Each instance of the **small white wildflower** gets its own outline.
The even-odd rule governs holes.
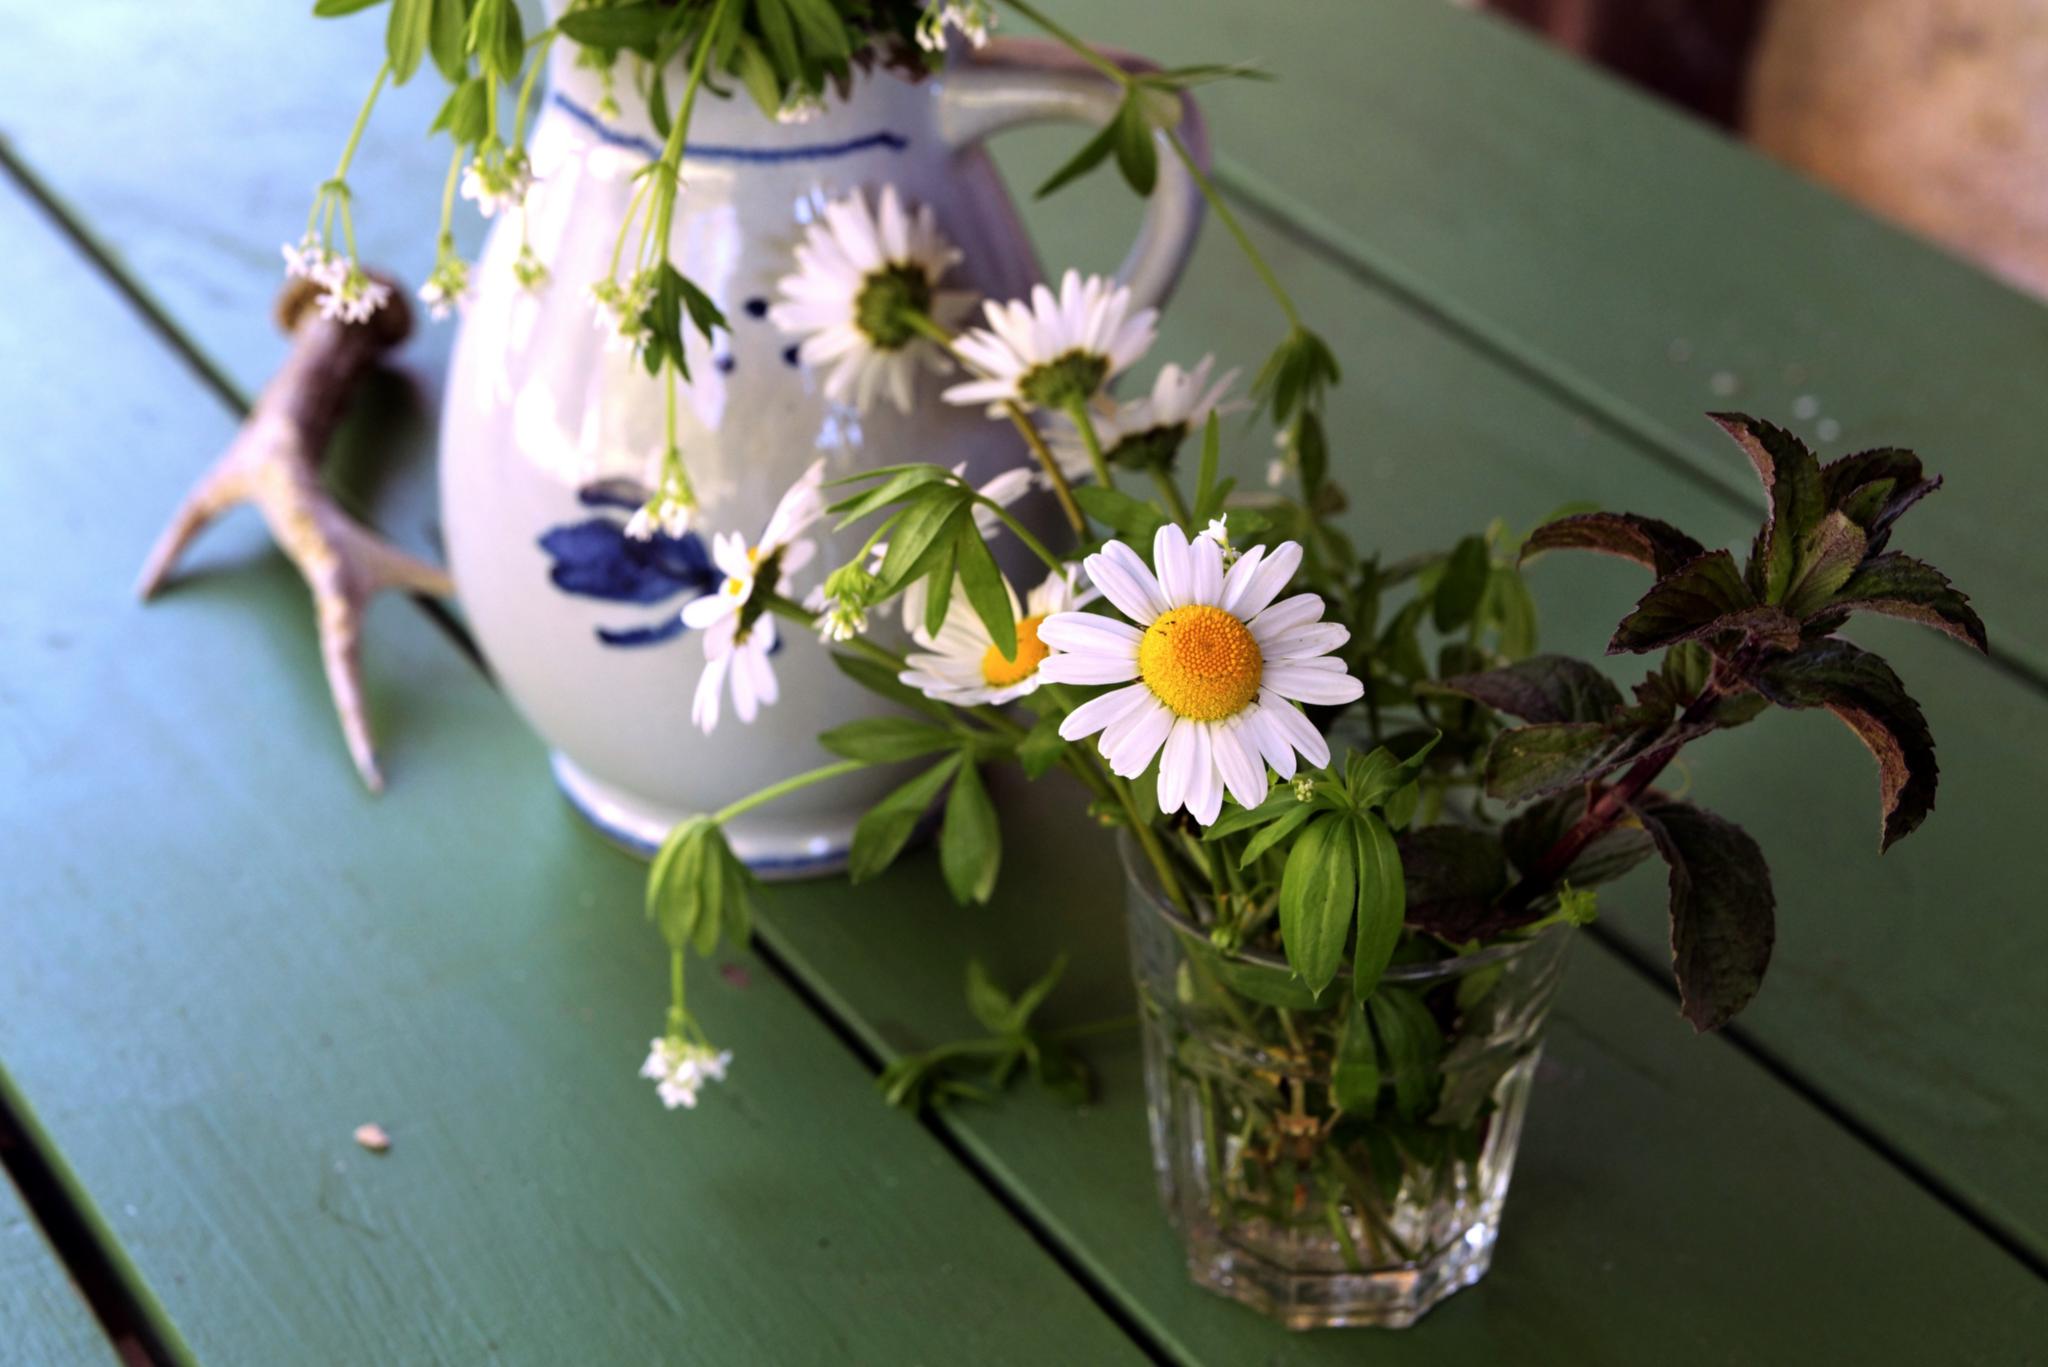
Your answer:
[[[444,320],[465,301],[469,284],[469,264],[451,252],[444,252],[427,281],[418,292],[419,298],[427,305],[430,316],[436,320]]]
[[[716,1051],[706,1045],[692,1044],[674,1036],[652,1039],[649,1053],[640,1070],[640,1077],[657,1082],[657,1094],[667,1109],[694,1108],[700,1090],[707,1081],[723,1081],[732,1058],[731,1051]]]
[[[777,123],[785,125],[799,125],[811,122],[824,112],[823,102],[817,93],[799,88],[786,98],[776,113]]]
[[[464,169],[460,190],[462,197],[475,202],[481,214],[488,219],[500,212],[522,207],[534,182],[527,159],[523,152],[498,150],[479,153]]]
[[[928,51],[943,51],[946,44],[946,32],[949,28],[958,29],[975,49],[985,46],[996,23],[995,15],[985,0],[934,0],[927,7],[916,28],[916,40],[920,47]]]
[[[323,289],[316,302],[321,318],[352,324],[365,323],[390,301],[391,291],[388,285],[371,277],[358,264],[350,262],[338,277],[331,273],[321,281]]]
[[[307,279],[328,287],[346,270],[346,265],[329,250],[319,234],[308,231],[297,244],[285,243],[281,249],[288,277]]]
[[[550,278],[550,271],[533,250],[530,244],[522,243],[521,249],[512,266],[513,275],[520,287],[530,293],[536,293],[546,286]]]
[[[653,287],[652,272],[640,271],[623,283],[615,278],[602,279],[590,288],[595,310],[594,322],[598,330],[607,335],[607,349],[639,355],[651,339],[651,331],[646,323],[645,314],[652,297]]]

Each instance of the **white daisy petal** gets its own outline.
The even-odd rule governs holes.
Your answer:
[[[1197,822],[1205,826],[1214,823],[1220,813],[1224,790],[1222,778],[1217,766],[1214,750],[1218,729],[1214,723],[1196,723],[1194,729],[1195,745],[1185,802],[1187,809]]]
[[[1189,595],[1194,580],[1188,540],[1184,531],[1177,525],[1169,522],[1161,526],[1156,533],[1153,548],[1153,562],[1166,606],[1170,609],[1187,606],[1192,600]]]
[[[1124,615],[1141,624],[1148,625],[1169,608],[1159,580],[1135,551],[1121,541],[1109,541],[1098,554],[1089,556],[1084,562],[1084,569],[1094,586]]]
[[[1163,814],[1169,815],[1183,807],[1192,779],[1195,755],[1196,733],[1202,724],[1183,718],[1175,720],[1165,741],[1160,761],[1157,789],[1158,806]]]
[[[1100,731],[1152,699],[1150,691],[1142,685],[1133,685],[1100,695],[1085,702],[1063,719],[1059,729],[1060,736],[1067,741],[1079,740]]]
[[[1095,613],[1079,612],[1062,612],[1046,618],[1039,628],[1039,639],[1049,647],[1067,652],[1096,654],[1135,661],[1142,632],[1133,626]]]
[[[1291,780],[1296,772],[1296,751],[1289,739],[1289,733],[1280,718],[1282,712],[1300,715],[1273,694],[1265,693],[1257,707],[1248,710],[1247,726],[1262,758],[1282,781]]]
[[[1302,550],[1297,542],[1283,542],[1266,557],[1243,588],[1238,600],[1230,610],[1243,619],[1251,619],[1263,612],[1292,578],[1301,563]]]
[[[1057,653],[1050,656],[1039,668],[1039,675],[1047,682],[1077,684],[1105,684],[1130,682],[1139,676],[1136,658],[1122,659],[1098,655]]]
[[[1316,622],[1281,632],[1262,632],[1256,621],[1250,628],[1263,656],[1269,664],[1293,658],[1312,656],[1326,656],[1348,643],[1351,633],[1342,623]]]
[[[1339,669],[1335,671],[1309,668],[1297,663],[1269,665],[1263,673],[1262,683],[1280,696],[1312,705],[1338,705],[1356,701],[1363,694],[1363,683]]]
[[[1256,737],[1250,729],[1249,720],[1256,715],[1256,707],[1212,727],[1212,744],[1217,769],[1230,796],[1242,807],[1251,808],[1263,800],[1267,791],[1264,766],[1259,757]]]
[[[1292,746],[1308,763],[1312,769],[1328,765],[1330,754],[1326,740],[1304,714],[1271,690],[1262,690],[1260,696],[1261,712],[1280,733],[1288,745]]]
[[[1104,732],[1100,750],[1110,762],[1112,772],[1123,778],[1134,779],[1142,775],[1166,740],[1175,722],[1174,714],[1140,685],[1136,685],[1145,694],[1137,706]]]

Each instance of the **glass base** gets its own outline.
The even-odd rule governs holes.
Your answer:
[[[1432,1259],[1402,1268],[1352,1272],[1313,1272],[1278,1266],[1228,1242],[1215,1228],[1183,1229],[1190,1276],[1196,1285],[1249,1306],[1291,1330],[1345,1327],[1409,1328],[1443,1299],[1482,1280],[1490,1265],[1497,1228],[1489,1223],[1470,1228],[1462,1239]]]

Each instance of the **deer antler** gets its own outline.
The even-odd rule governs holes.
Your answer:
[[[308,281],[294,280],[279,295],[277,320],[294,341],[286,362],[261,393],[231,445],[190,490],[148,557],[136,587],[144,601],[157,591],[185,546],[216,516],[240,502],[254,505],[313,593],[326,676],[350,753],[363,782],[374,792],[383,786],[363,702],[359,668],[359,635],[367,601],[384,588],[445,597],[454,591],[446,572],[397,548],[365,528],[337,506],[320,481],[317,468],[357,381],[388,350],[407,337],[412,321],[401,290],[394,288],[390,299],[365,323],[351,324],[320,317],[312,306],[316,289]]]

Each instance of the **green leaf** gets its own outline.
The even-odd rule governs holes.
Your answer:
[[[1141,197],[1151,196],[1157,180],[1157,148],[1137,90],[1133,88],[1125,97],[1111,125],[1115,132],[1115,150],[1119,168],[1127,184]]]
[[[897,592],[927,567],[919,563],[937,545],[943,545],[950,557],[957,519],[967,517],[966,491],[950,486],[932,486],[908,505],[900,520],[891,527],[888,549],[878,576],[881,581],[880,595],[885,598]]]
[[[864,815],[856,825],[849,856],[848,874],[852,882],[859,883],[880,874],[894,861],[944,786],[962,766],[963,756],[956,752],[890,793]]]
[[[778,115],[782,106],[781,84],[777,72],[761,46],[751,35],[742,32],[739,37],[733,70],[762,113],[772,119]]]
[[[1345,1111],[1365,1115],[1374,1110],[1381,1081],[1375,1040],[1367,1020],[1365,1008],[1359,999],[1352,997],[1344,1005],[1344,1019],[1337,1041],[1332,1072],[1332,1091],[1335,1104]]]
[[[849,678],[879,696],[923,712],[944,723],[951,723],[953,716],[950,708],[924,696],[921,692],[901,682],[895,673],[867,658],[835,650],[830,657],[837,668]]]
[[[1491,567],[1486,543],[1478,536],[1466,536],[1459,541],[1451,553],[1433,593],[1433,621],[1439,632],[1455,631],[1470,621],[1484,594]]]
[[[1027,778],[1035,780],[1058,765],[1065,751],[1067,743],[1059,734],[1060,715],[1049,713],[1038,719],[1016,746],[1016,757]]]
[[[451,91],[430,128],[430,132],[446,130],[457,144],[472,145],[482,140],[487,134],[488,104],[487,84],[481,77],[473,77],[463,81]]]
[[[608,49],[630,48],[650,52],[683,10],[654,0],[642,0],[638,3],[595,8],[570,9],[559,18],[556,26],[562,34],[581,46]]]
[[[1205,524],[1221,511],[1224,495],[1217,482],[1220,459],[1220,416],[1212,410],[1204,426],[1193,513],[1193,522]]]
[[[463,81],[467,71],[466,33],[467,19],[464,0],[432,0],[432,12],[429,36],[429,51],[438,70],[451,83]]]
[[[970,957],[967,968],[966,997],[970,1011],[981,1025],[992,1033],[998,1035],[1011,1033],[1014,1004],[1008,994],[995,983],[980,959]]]
[[[1068,955],[1064,951],[1058,955],[1044,974],[1024,989],[1015,1002],[1008,1024],[1008,1033],[1024,1030],[1039,1007],[1061,980],[1068,965]]]
[[[847,758],[877,763],[901,761],[955,747],[959,744],[959,736],[948,729],[909,717],[885,716],[849,722],[821,733],[817,739],[828,751]]]
[[[1865,560],[1835,594],[1830,607],[1872,612],[1918,622],[1937,629],[1982,651],[1987,650],[1986,628],[1965,594],[1955,589],[1947,577],[1930,565],[1898,553],[1888,553]]]
[[[1539,526],[1523,543],[1519,556],[1523,563],[1545,551],[1564,549],[1581,549],[1626,559],[1652,570],[1660,579],[1704,554],[1706,549],[1687,534],[1660,520],[1622,513],[1593,512],[1565,517]]]
[[[933,544],[913,569],[912,576],[923,574],[923,626],[927,635],[934,637],[942,630],[951,605],[951,597],[958,561],[958,539],[948,539]],[[954,525],[963,526],[972,534],[973,530],[971,516],[954,519]]]
[[[1496,735],[1487,752],[1483,770],[1487,795],[1511,803],[1553,792],[1591,778],[1613,754],[1613,740],[1608,727],[1597,723],[1552,723],[1505,730]]]
[[[650,866],[646,890],[646,909],[672,948],[694,947],[701,956],[713,952],[722,937],[734,944],[744,943],[751,920],[750,895],[752,875],[732,852],[721,828],[708,817],[696,817],[679,824],[669,835]]]
[[[1431,1014],[1412,990],[1388,986],[1375,994],[1364,1004],[1385,1054],[1386,1071],[1394,1087],[1397,1113],[1404,1119],[1413,1119],[1432,1106],[1439,1081],[1438,1065],[1442,1052],[1442,1036]]]
[[[1247,843],[1238,860],[1240,869],[1248,869],[1270,849],[1290,835],[1321,809],[1313,804],[1293,799],[1290,789],[1284,787],[1279,791],[1292,802],[1292,806],[1258,829]]]
[[[1756,842],[1731,821],[1686,803],[1666,800],[1644,804],[1636,808],[1669,868],[1671,947],[1683,1014],[1700,1031],[1719,1028],[1744,1008],[1759,989],[1771,955],[1774,938],[1774,896],[1768,869]]]
[[[1005,660],[1015,663],[1018,655],[1015,612],[1012,596],[975,522],[970,515],[961,521],[955,537],[955,562],[960,583],[968,601],[987,630],[992,643]]]
[[[1054,172],[1035,192],[1035,198],[1045,198],[1090,172],[1105,161],[1115,149],[1119,135],[1120,118],[1112,118],[1102,129],[1085,143],[1076,154]]]
[[[344,17],[385,2],[385,0],[316,0],[312,11],[315,17],[326,18]]]
[[[1785,593],[1784,606],[1787,613],[1802,620],[1823,608],[1849,578],[1865,556],[1866,535],[1844,512],[1828,512],[1800,548],[1797,570]]]
[[[1120,536],[1135,544],[1149,546],[1156,532],[1169,519],[1150,504],[1116,490],[1091,484],[1073,489],[1075,500],[1090,517],[1108,526]]]
[[[1201,837],[1204,841],[1214,841],[1243,830],[1269,822],[1295,808],[1305,806],[1296,797],[1290,784],[1279,784],[1269,790],[1267,795],[1257,806],[1250,808],[1227,806],[1218,820],[1203,830]]]
[[[1463,826],[1439,825],[1406,832],[1396,842],[1402,869],[1405,900],[1404,923],[1454,942],[1488,938],[1512,924],[1493,904],[1508,883],[1508,868],[1500,836]]]
[[[1608,653],[1640,653],[1719,630],[1730,629],[1730,619],[1757,604],[1728,551],[1720,550],[1701,556],[1658,580],[1621,622],[1609,644]]]
[[[1746,452],[1763,484],[1770,502],[1770,514],[1756,541],[1746,578],[1756,600],[1771,604],[1781,603],[1799,574],[1801,549],[1828,511],[1818,460],[1799,438],[1785,429],[1741,413],[1715,413],[1707,415]]]
[[[1311,992],[1319,996],[1332,981],[1340,965],[1356,905],[1356,855],[1353,841],[1340,819],[1328,815],[1308,825],[1296,841],[1285,864],[1279,899],[1279,921],[1283,947],[1290,964]]]
[[[904,500],[915,491],[933,484],[950,484],[953,478],[948,470],[934,465],[915,465],[891,471],[879,484],[827,506],[827,512],[842,516],[838,526],[843,527],[892,503]]]
[[[1538,639],[1536,605],[1525,581],[1516,567],[1494,567],[1491,574],[1483,607],[1497,624],[1499,652],[1513,661],[1529,656],[1536,650]]]
[[[976,764],[963,761],[948,798],[939,844],[942,873],[957,904],[985,904],[993,893],[1000,868],[1001,846],[999,822]]]
[[[1353,993],[1360,1001],[1372,995],[1399,939],[1405,915],[1405,895],[1402,862],[1390,830],[1377,816],[1366,812],[1349,820],[1357,865],[1357,936],[1353,974]]]
[[[394,0],[387,27],[386,47],[393,85],[403,85],[416,72],[427,49],[433,20],[433,0]]]
[[[819,57],[842,60],[851,55],[853,44],[844,22],[830,0],[786,0],[808,50]]]
[[[482,0],[471,19],[476,26],[475,45],[485,72],[508,84],[516,80],[524,61],[524,36],[522,20],[514,0]]]
[[[1496,711],[1536,723],[1604,721],[1623,704],[1622,695],[1612,682],[1595,667],[1576,658],[1543,654],[1483,673],[1455,676],[1417,687],[1420,693],[1447,693],[1470,698]]]
[[[1768,662],[1751,676],[1756,689],[1772,702],[1790,708],[1825,707],[1845,723],[1868,748],[1879,764],[1883,829],[1881,848],[1885,850],[1918,827],[1933,807],[1939,775],[1933,741],[1921,711],[1884,660],[1840,639],[1824,639]]]

